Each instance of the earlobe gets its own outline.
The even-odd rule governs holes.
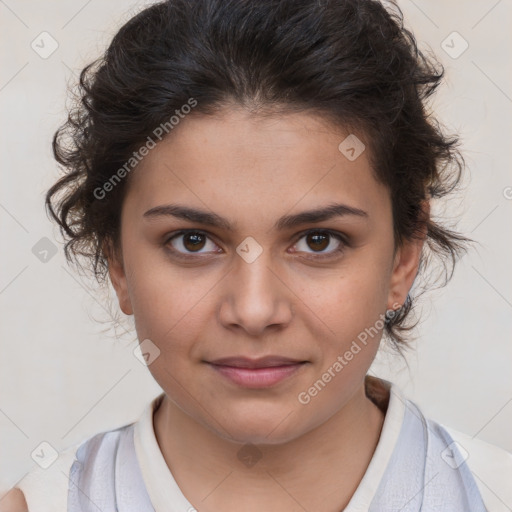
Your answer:
[[[117,251],[114,251],[109,248],[109,249],[104,250],[108,264],[108,269],[110,280],[118,298],[119,305],[124,314],[128,315],[132,315],[133,311],[129,294],[126,275],[121,255],[117,254]]]

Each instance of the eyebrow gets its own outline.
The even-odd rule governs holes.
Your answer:
[[[277,220],[274,225],[274,229],[279,230],[289,229],[303,224],[312,223],[317,223],[339,217],[352,216],[368,220],[368,213],[361,209],[338,203],[334,203],[327,206],[315,209],[304,211],[297,214],[290,215],[286,215]],[[143,214],[144,219],[155,219],[161,217],[171,216],[176,218],[185,220],[218,228],[222,228],[228,231],[234,231],[236,225],[217,214],[185,206],[174,204],[155,206]]]

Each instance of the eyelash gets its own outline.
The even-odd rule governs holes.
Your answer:
[[[340,233],[325,229],[311,229],[306,231],[299,233],[297,239],[294,244],[295,245],[303,238],[307,237],[310,234],[316,234],[327,235],[339,241],[340,245],[333,251],[326,253],[306,253],[309,254],[313,254],[313,256],[306,256],[306,259],[320,260],[329,258],[331,259],[342,254],[347,246],[349,245],[345,237]],[[210,237],[208,233],[204,231],[195,229],[186,229],[172,234],[166,238],[164,245],[166,249],[176,257],[188,260],[198,258],[202,258],[201,253],[187,253],[185,254],[170,247],[170,242],[174,239],[180,236],[192,233],[202,235],[210,239]]]

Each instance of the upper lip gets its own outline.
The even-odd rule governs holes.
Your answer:
[[[306,361],[280,356],[271,355],[259,358],[251,358],[240,356],[222,358],[211,361],[209,361],[210,364],[244,368],[262,368],[296,364],[305,362]]]

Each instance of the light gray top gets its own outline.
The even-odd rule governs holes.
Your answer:
[[[427,419],[413,402],[405,398],[398,386],[382,379],[366,376],[366,394],[385,412],[385,419],[377,446],[369,465],[356,491],[343,512],[431,512],[484,512],[510,512],[512,508],[512,454],[508,451]],[[159,448],[153,425],[153,414],[163,398],[162,393],[148,404],[139,419],[133,423],[94,436],[59,453],[57,460],[48,468],[34,467],[15,486],[23,491],[30,512],[111,512],[195,512],[194,508],[179,488]]]
[[[428,512],[487,512],[475,481],[465,461],[464,452],[443,427],[432,420],[427,420],[417,406],[401,394],[394,386],[390,386],[389,404],[379,442],[371,462],[358,488],[344,512]],[[152,421],[153,411],[163,396],[159,395],[149,406],[139,421],[114,430],[98,434],[81,444],[71,467],[68,500],[68,512],[129,512],[191,512],[195,510],[179,489],[158,447],[154,433]]]

